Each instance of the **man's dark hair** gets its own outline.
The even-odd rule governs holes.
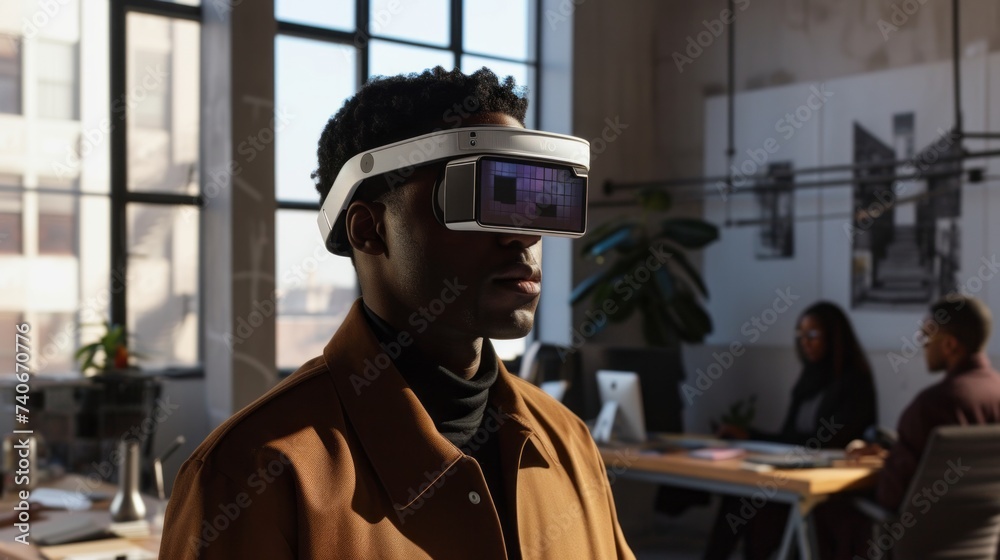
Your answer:
[[[352,157],[364,151],[441,129],[462,126],[464,119],[475,114],[494,112],[503,113],[515,118],[523,125],[528,103],[522,88],[518,88],[510,75],[502,81],[491,71],[485,67],[467,76],[458,70],[448,71],[439,66],[422,73],[374,78],[363,86],[327,123],[318,142],[318,168],[311,174],[322,203],[341,168]],[[373,201],[387,190],[386,181],[378,181],[357,194]]]
[[[992,320],[991,310],[979,299],[963,295],[953,294],[939,300],[930,306],[931,319],[938,323],[940,330],[953,336],[971,353],[978,353],[984,349],[990,336]]]

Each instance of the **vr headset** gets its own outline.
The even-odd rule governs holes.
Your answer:
[[[346,233],[346,212],[359,187],[365,180],[382,175],[391,187],[405,182],[419,166],[447,161],[435,185],[431,204],[435,215],[442,224],[452,230],[523,233],[577,238],[585,233],[587,212],[587,178],[590,160],[590,142],[576,137],[504,126],[478,126],[440,131],[398,142],[357,154],[343,166],[321,208],[317,221],[327,249],[334,254],[348,256],[351,249]]]

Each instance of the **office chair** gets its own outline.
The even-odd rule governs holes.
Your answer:
[[[856,500],[855,505],[875,521],[875,533],[870,543],[883,553],[880,557],[889,557],[888,549],[896,560],[934,560],[938,559],[961,560],[992,560],[996,557],[1000,540],[1000,425],[978,425],[974,426],[940,426],[933,431],[898,512],[891,512],[868,500]]]

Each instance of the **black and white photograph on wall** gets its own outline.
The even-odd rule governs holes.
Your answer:
[[[960,148],[945,134],[919,149],[915,140],[915,113],[910,111],[892,114],[892,138],[881,138],[858,122],[854,122],[854,162],[857,166],[853,190],[854,226],[851,280],[852,306],[857,307],[886,308],[920,308],[957,288],[959,266],[962,170],[958,161],[937,161],[953,154]]]
[[[769,164],[766,178],[756,183],[756,198],[759,214],[758,218],[760,226],[756,240],[755,251],[757,260],[794,257],[794,178],[790,173],[793,167],[789,161]]]

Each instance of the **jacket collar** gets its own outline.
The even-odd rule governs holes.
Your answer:
[[[956,376],[975,370],[991,369],[991,363],[985,352],[979,352],[968,357],[957,364],[946,372],[946,376],[950,378]]]
[[[490,397],[490,406],[504,411],[504,417],[512,421],[518,428],[524,439],[533,444],[541,454],[543,459],[556,464],[560,464],[551,440],[544,430],[535,429],[537,421],[525,401],[521,393],[515,389],[515,384],[521,381],[514,380],[514,376],[508,373],[502,361],[498,359],[500,372],[496,381],[493,386],[493,391]]]
[[[394,365],[363,316],[364,312],[359,298],[351,308],[343,323],[324,350],[324,358],[336,388],[346,416],[373,467],[397,510],[406,509],[465,455],[437,431],[432,420]],[[551,443],[545,435],[534,429],[534,418],[502,363],[498,359],[500,371],[490,396],[490,406],[512,421],[526,440],[536,442],[552,462],[556,462]],[[504,453],[512,451],[504,447]]]

